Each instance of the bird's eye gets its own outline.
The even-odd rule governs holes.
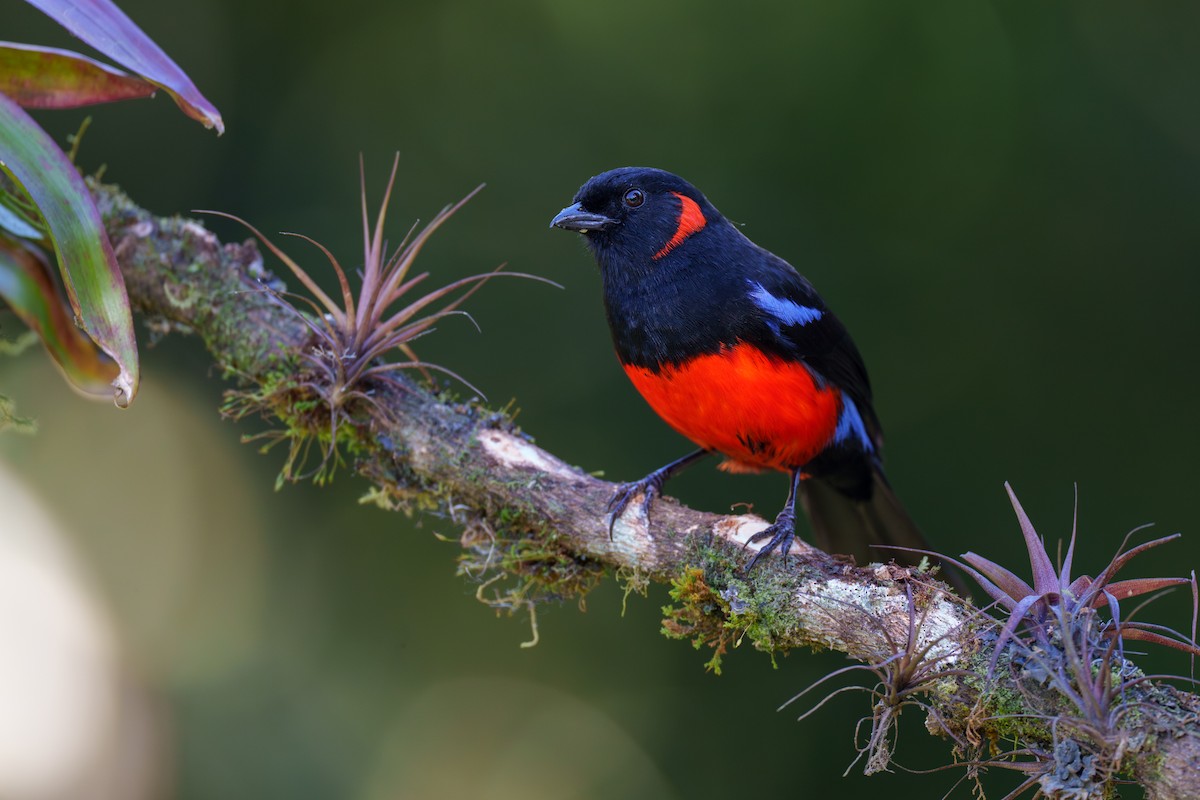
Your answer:
[[[645,198],[643,192],[638,189],[630,189],[624,196],[624,203],[630,207],[637,207],[643,204]]]

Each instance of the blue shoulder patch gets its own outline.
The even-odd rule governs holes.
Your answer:
[[[866,429],[862,418],[853,400],[843,392],[842,397],[842,407],[832,441],[839,444],[852,436],[858,440],[866,452],[874,452],[874,445]]]
[[[823,312],[819,309],[801,305],[789,299],[778,297],[772,294],[760,284],[754,281],[749,281],[751,299],[757,307],[768,314],[778,324],[784,326],[807,325],[820,320],[823,316]]]

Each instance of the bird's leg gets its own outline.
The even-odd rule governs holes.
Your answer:
[[[607,507],[609,538],[612,539],[616,520],[621,517],[627,507],[637,495],[641,494],[643,498],[641,505],[643,515],[648,518],[649,508],[656,495],[660,494],[664,482],[677,472],[708,454],[707,450],[699,449],[665,465],[655,470],[641,480],[620,485],[610,500]]]
[[[795,503],[802,474],[801,469],[793,469],[791,475],[790,491],[784,507],[778,515],[774,523],[765,529],[749,537],[744,548],[750,543],[770,538],[770,541],[757,552],[745,568],[744,572],[748,573],[762,557],[778,548],[784,560],[785,568],[792,543],[795,538]]]

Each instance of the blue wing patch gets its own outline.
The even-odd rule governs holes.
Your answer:
[[[820,320],[824,314],[822,310],[799,304],[789,299],[775,296],[756,281],[748,281],[750,288],[750,296],[755,305],[772,319],[767,322],[778,332],[780,326],[804,326]]]
[[[853,400],[843,392],[842,397],[842,407],[834,434],[832,443],[841,443],[854,436],[866,452],[874,452],[874,447],[861,416]]]

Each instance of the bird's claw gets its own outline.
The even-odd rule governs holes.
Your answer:
[[[786,511],[778,516],[776,521],[765,529],[750,536],[743,546],[743,550],[751,543],[770,538],[769,542],[757,551],[745,568],[742,572],[748,574],[761,558],[778,549],[782,556],[785,569],[792,544],[796,537],[794,515],[787,514]]]
[[[613,539],[615,524],[635,498],[640,494],[642,495],[641,510],[642,516],[648,520],[650,508],[655,498],[660,494],[663,478],[656,472],[641,480],[629,483],[621,484],[611,498],[606,509],[609,538]]]

